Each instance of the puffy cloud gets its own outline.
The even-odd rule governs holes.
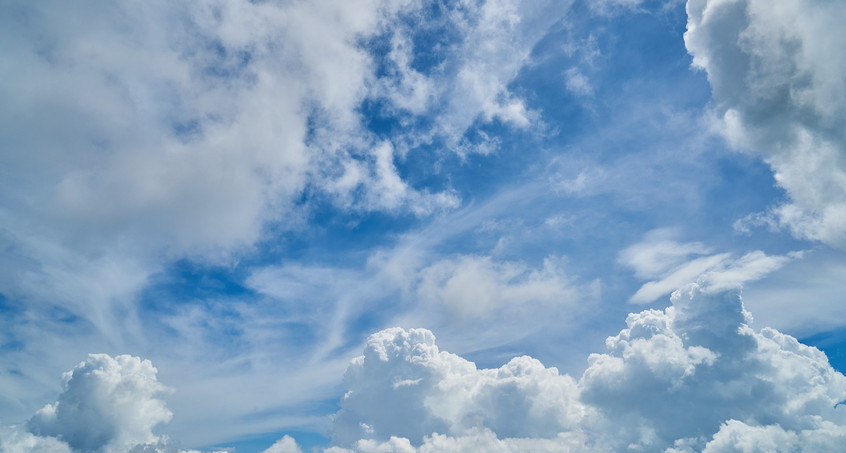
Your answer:
[[[172,391],[157,381],[157,370],[150,361],[127,355],[111,356],[104,354],[90,354],[88,359],[63,375],[64,389],[56,402],[43,407],[23,426],[0,426],[0,451],[10,453],[202,453],[196,450],[183,450],[174,445],[166,436],[153,434],[153,428],[171,421],[172,414],[159,397]],[[289,440],[281,439],[279,445],[289,445]],[[300,450],[277,450],[272,452],[296,452]]]
[[[570,433],[563,433],[553,438],[512,438],[500,439],[491,431],[487,429],[480,429],[461,436],[450,436],[439,434],[435,434],[425,437],[421,446],[415,447],[405,438],[392,437],[387,441],[381,442],[373,440],[360,440],[352,448],[332,447],[324,451],[328,453],[460,453],[474,451],[482,451],[499,453],[522,452],[576,453],[587,451],[605,451],[594,445],[590,445],[583,436],[574,435]]]
[[[286,435],[282,438],[275,442],[272,446],[267,449],[262,452],[264,453],[302,453],[302,449],[298,446],[296,442],[292,437]]]
[[[738,258],[729,253],[712,254],[712,250],[697,242],[679,243],[673,239],[674,234],[673,230],[654,230],[646,235],[643,240],[626,248],[619,253],[618,260],[623,264],[631,268],[640,279],[653,279],[646,283],[629,299],[633,303],[649,303],[673,291],[688,282],[695,281],[704,287],[715,290],[737,287],[746,282],[757,280],[785,265],[789,261],[803,257],[803,252],[794,252],[779,256],[768,255],[761,251],[752,251]]]
[[[689,285],[673,293],[672,306],[663,311],[649,310],[629,315],[626,328],[606,341],[607,352],[589,356],[587,368],[578,381],[527,356],[517,357],[497,369],[478,369],[473,363],[438,348],[430,330],[392,328],[371,335],[362,356],[351,361],[343,380],[348,389],[333,420],[333,445],[327,452],[457,452],[481,449],[504,452],[531,451],[600,451],[733,452],[814,450],[837,452],[846,436],[846,377],[832,369],[823,353],[773,329],[752,330],[749,326],[751,319],[736,291]],[[152,433],[154,427],[170,420],[171,414],[157,397],[168,390],[156,381],[156,371],[149,362],[131,356],[112,357],[94,354],[65,375],[66,385],[57,402],[43,407],[26,425],[27,432],[19,427],[4,428],[0,437],[2,451],[25,453],[87,451],[108,453],[180,452],[163,437]],[[269,448],[266,453],[302,451],[288,435]]]
[[[760,153],[773,169],[778,183],[790,195],[790,202],[774,208],[769,214],[775,222],[787,227],[798,237],[819,240],[841,248],[846,246],[846,163],[843,157],[846,146],[846,81],[841,75],[846,72],[846,63],[838,44],[846,38],[846,34],[840,25],[846,16],[846,5],[839,2],[792,0],[774,3],[763,0],[691,0],[687,2],[688,26],[684,41],[696,67],[706,70],[712,87],[714,106],[721,130],[733,145]]]
[[[17,426],[0,428],[0,451],[7,453],[72,453],[70,446],[66,443],[53,437],[43,437],[34,435]]]
[[[755,332],[747,326],[751,319],[735,291],[709,292],[694,284],[672,294],[673,306],[664,311],[651,310],[628,316],[627,329],[607,340],[608,353],[590,356],[588,368],[581,379],[582,401],[602,409],[609,427],[618,427],[620,441],[650,450],[684,442],[702,442],[718,431],[722,423],[734,419],[756,426],[777,425],[789,431],[817,429],[824,419],[842,426],[846,420],[846,413],[835,406],[846,397],[846,378],[831,368],[824,354],[770,328]]]
[[[812,448],[816,451],[837,451],[846,430],[846,410],[839,403],[846,398],[846,377],[832,369],[823,353],[771,328],[754,331],[749,326],[751,319],[736,291],[692,285],[674,292],[670,308],[630,314],[626,328],[606,341],[607,353],[590,355],[588,367],[578,382],[528,357],[517,357],[499,369],[477,369],[473,363],[438,349],[429,330],[391,328],[370,336],[363,356],[352,361],[344,379],[348,389],[334,422],[334,452],[401,452],[466,451],[483,447],[490,451],[771,451],[772,439],[781,439],[775,451]]]
[[[157,396],[169,390],[156,380],[157,371],[149,361],[126,355],[113,357],[103,354],[91,354],[86,361],[81,363],[65,375],[65,389],[57,401],[42,408],[27,422],[27,430],[39,436],[49,436],[65,441],[74,451],[125,452],[137,445],[155,444],[163,440],[151,432],[154,427],[170,421],[172,414]]]
[[[341,409],[335,417],[333,441],[340,446],[353,446],[360,438],[382,442],[390,440],[391,436],[406,438],[417,444],[433,433],[460,435],[479,429],[488,429],[508,437],[553,437],[564,427],[574,427],[585,414],[577,400],[576,383],[571,377],[560,375],[555,368],[545,368],[537,360],[527,357],[517,357],[498,369],[477,369],[474,364],[450,353],[439,351],[431,332],[424,329],[405,330],[393,328],[375,334],[369,338],[364,354],[352,362],[344,378],[348,391],[341,402]]]

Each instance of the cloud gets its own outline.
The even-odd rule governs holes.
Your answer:
[[[298,446],[296,442],[291,436],[285,435],[283,438],[275,442],[272,446],[267,449],[262,452],[264,453],[302,453],[302,449]]]
[[[554,260],[549,258],[545,260],[542,268],[534,269],[521,263],[496,261],[487,256],[463,255],[438,261],[420,271],[416,292],[420,301],[425,304],[441,304],[458,317],[474,319],[489,317],[500,312],[516,314],[528,310],[536,310],[546,306],[574,305],[585,298],[585,289],[573,283],[556,265]]]
[[[34,435],[17,426],[0,428],[0,450],[7,453],[73,453],[68,444],[53,437],[43,437]]]
[[[255,2],[244,0],[152,1],[141,4],[89,2],[79,3],[10,1],[0,5],[0,40],[10,43],[0,66],[4,82],[0,90],[0,137],[4,151],[0,158],[0,293],[25,309],[21,316],[36,321],[7,327],[24,349],[10,353],[23,371],[21,391],[9,397],[16,410],[30,413],[33,401],[56,371],[57,351],[41,344],[70,339],[78,353],[105,344],[121,346],[159,341],[144,333],[137,299],[155,275],[179,260],[228,265],[253,252],[256,244],[278,232],[301,228],[313,203],[341,213],[381,212],[425,216],[456,208],[461,198],[449,185],[420,187],[401,170],[400,162],[419,144],[448,140],[463,154],[472,148],[457,146],[474,121],[499,121],[520,128],[538,119],[508,87],[550,25],[562,17],[570,2],[523,5],[517,1],[497,0],[452,4],[436,19],[429,2],[372,0],[313,2]],[[385,115],[404,125],[396,131],[373,131],[363,116],[364,101],[387,104]],[[391,40],[387,56],[370,43],[383,37]],[[52,322],[50,314],[60,312],[73,322]],[[437,36],[445,38],[436,52],[430,44]],[[45,334],[62,330],[62,339]]]
[[[0,426],[0,450],[9,453],[201,453],[196,450],[184,450],[179,448],[165,436],[153,434],[153,430],[169,422],[173,415],[160,397],[171,393],[171,389],[158,382],[156,369],[150,361],[127,355],[111,356],[104,354],[90,354],[87,359],[63,375],[64,389],[56,402],[46,405],[35,413],[25,425]],[[290,440],[282,439],[278,444],[283,446],[290,445]],[[300,450],[277,450],[272,452],[295,452]]]
[[[773,329],[751,330],[751,318],[735,290],[711,290],[692,284],[673,293],[671,308],[630,314],[626,328],[606,341],[607,353],[590,355],[587,368],[578,382],[528,357],[519,357],[498,369],[477,369],[473,363],[438,349],[431,331],[420,329],[389,329],[370,336],[363,356],[352,361],[344,380],[348,389],[334,422],[333,452],[403,452],[464,451],[483,444],[488,451],[750,451],[765,450],[773,438],[785,441],[777,445],[836,452],[846,431],[846,412],[840,403],[846,398],[846,377],[832,369],[823,353]]]
[[[157,371],[149,361],[126,355],[114,357],[103,354],[91,354],[86,361],[81,363],[65,375],[65,389],[56,402],[43,407],[27,422],[26,429],[37,436],[56,438],[64,442],[74,451],[111,452],[125,452],[139,445],[153,445],[165,440],[152,432],[153,428],[170,421],[172,414],[158,397],[169,390],[155,379]]]
[[[772,167],[777,183],[787,191],[791,201],[774,208],[768,213],[777,223],[790,229],[796,237],[821,241],[840,248],[846,246],[846,175],[843,153],[846,148],[846,80],[841,76],[846,70],[846,59],[842,58],[837,43],[846,38],[840,24],[846,15],[846,7],[842,3],[795,0],[773,3],[761,0],[692,0],[687,2],[688,22],[685,43],[695,66],[707,72],[711,87],[718,127],[733,146],[758,152]]]
[[[472,362],[439,349],[430,330],[390,328],[371,335],[361,356],[351,362],[343,378],[347,391],[333,420],[333,446],[326,452],[458,452],[483,447],[487,451],[661,451],[679,453],[697,451],[761,451],[777,444],[777,450],[793,448],[837,452],[846,434],[846,378],[831,367],[823,353],[773,329],[752,330],[751,319],[736,290],[710,289],[691,284],[673,293],[671,308],[629,314],[624,330],[606,340],[606,352],[588,357],[588,367],[578,381],[528,356],[515,357],[499,368],[479,369]],[[65,392],[30,419],[25,431],[20,427],[3,427],[0,445],[4,451],[27,453],[46,451],[141,452],[182,452],[162,436],[153,434],[153,429],[172,418],[159,396],[166,392],[150,362],[135,357],[94,354],[65,375]],[[293,439],[285,435],[266,452],[301,452]]]
[[[333,441],[340,446],[350,446],[360,439],[389,441],[391,436],[408,438],[417,445],[432,432],[460,435],[475,429],[487,429],[511,437],[553,436],[563,427],[573,426],[582,416],[576,397],[576,383],[571,377],[559,375],[555,368],[545,368],[537,360],[527,357],[517,357],[498,369],[477,369],[473,363],[453,354],[440,351],[431,332],[424,329],[405,330],[393,328],[372,335],[368,340],[364,355],[354,360],[346,372],[344,381],[348,391],[340,403],[341,407],[333,423]]]
[[[636,276],[642,279],[654,279],[642,285],[629,301],[639,303],[652,302],[691,281],[695,281],[704,287],[716,290],[738,287],[744,283],[759,279],[783,266],[790,261],[802,257],[802,252],[793,252],[780,256],[768,255],[761,251],[752,251],[740,257],[727,253],[713,254],[711,250],[698,242],[681,243],[674,241],[675,232],[671,230],[655,230],[646,234],[642,241],[626,248],[619,253],[618,259],[621,263],[634,270]]]

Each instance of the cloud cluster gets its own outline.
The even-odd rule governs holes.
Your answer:
[[[685,43],[695,66],[707,72],[720,129],[734,146],[759,152],[774,170],[777,182],[789,194],[790,202],[776,207],[764,217],[790,229],[797,237],[818,240],[840,248],[846,247],[846,131],[846,78],[846,61],[838,46],[846,37],[840,24],[846,16],[846,6],[840,2],[789,0],[775,3],[763,0],[691,0],[687,2],[688,22]]]
[[[351,361],[343,380],[348,390],[333,421],[333,452],[458,452],[482,449],[501,452],[536,451],[663,451],[667,452],[790,451],[797,449],[835,452],[846,438],[846,377],[832,368],[823,353],[773,329],[754,331],[737,291],[708,289],[692,284],[673,293],[671,308],[629,314],[624,330],[606,340],[606,352],[589,356],[587,368],[578,380],[523,355],[496,369],[479,369],[472,362],[439,349],[430,330],[393,328],[374,333],[368,340],[363,355]],[[4,428],[0,441],[3,451],[27,453],[49,451],[119,453],[180,451],[152,429],[170,420],[171,414],[158,397],[168,390],[156,380],[156,370],[149,362],[129,356],[92,355],[66,375],[65,390],[55,402],[38,411],[23,428]],[[294,440],[286,435],[266,452],[300,452]]]
[[[429,330],[391,328],[370,336],[363,356],[353,360],[344,379],[348,389],[334,422],[334,451],[387,452],[467,451],[482,444],[491,451],[758,451],[778,439],[776,451],[797,447],[834,452],[846,433],[846,408],[838,404],[846,398],[846,377],[832,369],[823,353],[771,328],[755,332],[748,326],[751,319],[735,290],[709,290],[693,284],[673,293],[671,308],[630,314],[626,328],[606,341],[607,353],[590,355],[586,371],[578,381],[528,357],[517,357],[499,369],[477,369],[473,363],[438,349]]]

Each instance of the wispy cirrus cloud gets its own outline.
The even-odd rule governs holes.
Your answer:
[[[738,257],[731,253],[715,253],[703,244],[695,242],[681,243],[675,241],[676,232],[672,230],[655,230],[648,233],[641,242],[632,245],[619,252],[619,261],[633,270],[638,278],[650,281],[642,285],[630,298],[630,302],[639,303],[650,303],[670,293],[689,282],[695,281],[706,288],[723,289],[740,286],[744,283],[759,279],[780,268],[792,260],[803,257],[803,252],[792,252],[785,255],[772,256],[760,251],[752,251]]]

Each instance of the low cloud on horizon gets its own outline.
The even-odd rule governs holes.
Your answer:
[[[836,452],[846,439],[846,376],[832,368],[823,353],[771,328],[754,331],[737,290],[712,290],[692,283],[674,292],[670,308],[629,314],[624,330],[606,340],[606,352],[590,354],[586,370],[578,380],[529,356],[518,356],[496,369],[478,369],[474,363],[438,348],[431,330],[390,328],[369,336],[362,356],[352,360],[344,376],[345,394],[332,421],[330,453],[356,452],[541,451],[598,452],[602,451],[735,452],[808,450]],[[170,390],[156,380],[157,371],[150,362],[136,357],[93,354],[65,375],[64,391],[56,402],[44,406],[24,426],[6,427],[0,441],[3,452],[190,452],[179,449],[166,436],[153,434],[154,428],[163,428],[173,416],[163,402]],[[302,452],[293,437],[285,435],[263,453]]]

